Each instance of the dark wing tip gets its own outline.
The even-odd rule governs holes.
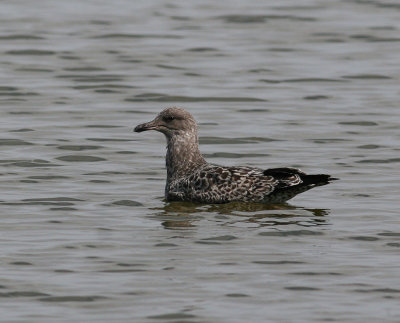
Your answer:
[[[339,178],[331,177],[331,175],[323,174],[308,175],[298,169],[294,168],[273,168],[271,169],[267,169],[263,171],[264,176],[272,176],[276,179],[280,180],[284,180],[293,175],[299,175],[304,185],[305,184],[326,184],[330,182],[330,181],[339,180]]]
[[[288,168],[272,168],[264,170],[263,173],[264,176],[272,176],[276,178],[277,179],[284,179],[296,174],[301,176],[306,174],[301,171],[300,170],[295,168],[291,168],[287,167]]]
[[[330,183],[330,182],[335,180],[339,180],[339,178],[335,178],[330,176],[332,175],[322,174],[317,174],[315,175],[305,175],[301,176],[302,182],[303,180],[303,184],[308,185],[314,184],[315,185],[322,185]]]

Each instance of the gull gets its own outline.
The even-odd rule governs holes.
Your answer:
[[[285,167],[264,169],[245,166],[222,166],[208,163],[199,151],[197,124],[192,115],[183,108],[175,107],[170,107],[159,113],[154,120],[139,125],[134,128],[135,133],[153,130],[163,133],[167,140],[166,166],[167,172],[167,177],[165,189],[165,200],[170,201],[185,201],[214,204],[219,203],[227,203],[237,201],[259,203],[283,203],[297,195],[314,187],[325,185],[336,179],[326,174],[317,174],[309,175],[296,168]]]

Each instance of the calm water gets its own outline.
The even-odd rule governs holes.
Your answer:
[[[322,321],[355,322],[400,322],[400,238],[399,185],[400,5],[395,1],[368,0],[285,1],[262,4],[257,1],[190,2],[157,0],[147,1],[4,1],[0,5],[1,83],[0,90],[1,150],[0,301],[1,322],[246,322],[317,322]],[[228,165],[249,165],[263,167],[295,166],[312,173],[326,172],[342,180],[304,193],[282,206],[234,204],[218,206],[163,202],[165,138],[159,133],[132,134],[133,126],[152,119],[162,109],[173,104],[186,107],[200,123],[201,150],[210,162]]]

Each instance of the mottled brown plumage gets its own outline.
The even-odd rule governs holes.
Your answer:
[[[296,168],[276,168],[264,170],[259,168],[243,166],[233,167],[220,166],[207,163],[199,151],[198,142],[197,125],[191,114],[182,108],[172,107],[164,110],[151,122],[138,125],[134,130],[138,132],[149,130],[155,130],[163,133],[167,139],[167,152],[166,156],[167,180],[165,191],[165,198],[170,201],[188,201],[206,203],[225,203],[236,201],[270,203],[279,203],[287,201],[296,195],[313,187],[328,184],[333,178],[326,174],[308,175]]]

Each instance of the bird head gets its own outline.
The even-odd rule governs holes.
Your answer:
[[[134,132],[141,132],[149,130],[155,130],[161,132],[169,138],[175,135],[186,133],[196,133],[197,129],[196,123],[194,119],[190,113],[184,109],[176,107],[171,107],[166,109],[159,113],[155,119],[151,121],[146,123],[140,124],[134,128]]]

